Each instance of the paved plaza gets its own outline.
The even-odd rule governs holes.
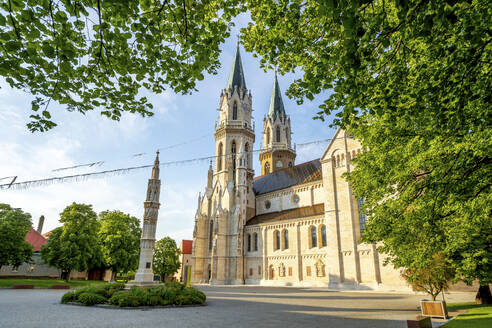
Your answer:
[[[206,293],[208,306],[181,308],[139,309],[109,309],[64,305],[58,302],[65,291],[45,290],[22,290],[0,289],[0,327],[160,327],[315,327],[389,327],[393,328],[406,327],[406,319],[418,314],[417,307],[419,300],[425,297],[419,295],[412,295],[365,292],[341,292],[318,289],[271,287],[215,287],[202,286],[198,288]],[[446,296],[449,302],[473,301],[474,293],[454,293]]]

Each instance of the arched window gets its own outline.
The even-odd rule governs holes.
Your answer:
[[[286,140],[288,143],[289,140],[289,136],[290,138],[289,133],[289,129],[287,126],[286,131]]]
[[[289,162],[288,165],[289,168],[292,167],[292,162]]]
[[[250,159],[249,147],[249,143],[246,143],[244,148],[246,161],[246,166],[249,167]]]
[[[360,234],[362,237],[363,233],[364,228],[365,229],[367,218],[363,211],[364,199],[365,198],[359,198],[357,202],[358,203],[359,219],[359,224]]]
[[[269,174],[270,172],[270,166],[269,162],[266,162],[264,166],[265,167],[264,172],[265,170],[265,174]]]
[[[235,174],[236,162],[236,143],[233,139],[231,146],[232,160],[232,161],[234,172]]]
[[[223,151],[223,147],[222,143],[219,143],[217,155],[217,171],[221,171],[222,169],[222,161]]]
[[[247,251],[250,252],[251,250],[251,235],[249,234],[247,234]]]
[[[316,227],[312,226],[310,229],[310,233],[311,247],[312,248],[317,246],[317,234]]]
[[[277,230],[275,230],[274,233],[274,250],[279,250],[280,248],[280,232]]]
[[[254,233],[254,251],[258,251],[258,234],[256,233]]]
[[[210,223],[209,232],[209,251],[212,250],[213,242],[213,222],[211,219]]]
[[[276,142],[280,142],[280,133],[281,133],[280,131],[280,127],[277,127],[276,130]]]
[[[326,227],[325,225],[321,225],[319,230],[320,238],[321,245],[319,246],[323,247],[327,246],[326,231]]]
[[[283,239],[284,245],[283,249],[289,249],[289,245],[288,230],[284,230],[283,233]]]
[[[234,101],[233,108],[233,115],[232,119],[235,120],[237,120],[237,105],[236,101]]]
[[[270,128],[267,128],[266,135],[265,146],[269,144],[270,142],[270,137],[271,133]]]

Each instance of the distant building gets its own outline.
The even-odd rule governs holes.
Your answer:
[[[186,273],[187,267],[191,266],[192,260],[192,249],[193,241],[191,240],[182,240],[181,246],[180,248],[181,252],[180,259],[180,267],[177,272],[174,276],[176,280],[180,282],[184,282]]]

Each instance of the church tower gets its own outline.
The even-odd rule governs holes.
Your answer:
[[[263,123],[263,146],[261,149],[259,157],[261,165],[261,175],[272,173],[283,168],[292,167],[295,162],[296,154],[295,149],[292,149],[291,142],[291,124],[290,117],[286,114],[283,103],[280,89],[277,78],[276,72],[274,82],[268,113],[265,117]]]
[[[253,216],[255,200],[252,185],[254,174],[252,163],[252,152],[255,139],[254,130],[252,123],[252,97],[251,92],[247,90],[238,43],[231,71],[225,89],[220,93],[219,118],[215,125],[215,170],[210,167],[206,191],[203,198],[199,198],[199,208],[195,217],[194,250],[192,261],[194,261],[194,270],[193,279],[194,283],[207,282],[214,284],[244,284],[243,248],[243,230],[248,218]]]

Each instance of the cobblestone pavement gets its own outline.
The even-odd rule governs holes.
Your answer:
[[[340,292],[317,289],[273,287],[217,287],[199,286],[207,295],[207,306],[201,307],[149,309],[109,309],[64,305],[58,302],[65,291],[45,290],[22,290],[0,289],[0,327],[145,327],[271,327],[379,327],[406,327],[406,319],[417,315],[418,300],[424,297],[419,295],[389,294],[370,292]],[[455,293],[446,296],[448,302],[459,301],[473,301],[474,293]]]

